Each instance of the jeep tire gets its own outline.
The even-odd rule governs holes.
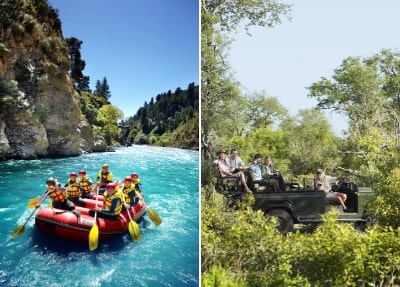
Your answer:
[[[279,221],[278,228],[279,231],[284,234],[290,232],[292,232],[294,228],[293,219],[291,215],[285,210],[281,209],[273,209],[269,211],[268,210],[267,215],[277,217]]]

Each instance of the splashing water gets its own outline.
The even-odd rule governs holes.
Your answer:
[[[13,286],[50,286],[54,287],[75,286],[103,287],[114,286],[199,286],[199,165],[198,152],[178,149],[143,146],[134,146],[125,148],[117,148],[115,153],[95,153],[70,158],[23,161],[24,160],[12,160],[0,163],[0,286],[6,287]],[[155,226],[146,215],[140,224],[142,239],[138,242],[132,242],[128,234],[100,243],[98,249],[93,252],[89,251],[88,244],[64,240],[42,233],[35,228],[34,217],[27,223],[24,234],[13,240],[9,234],[19,225],[24,223],[33,210],[27,207],[28,200],[44,193],[46,179],[52,175],[62,184],[66,183],[70,172],[85,169],[89,177],[94,181],[103,163],[107,163],[116,180],[120,180],[136,171],[141,179],[146,204],[157,212],[162,220],[161,226]]]

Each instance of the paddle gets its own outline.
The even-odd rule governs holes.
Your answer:
[[[27,204],[29,208],[35,208],[37,203],[38,203],[38,202],[40,198],[39,196],[37,197],[36,197],[28,201],[28,204]]]
[[[89,233],[88,241],[89,245],[89,249],[92,251],[96,249],[97,249],[98,245],[99,231],[99,229],[97,225],[97,212],[95,209],[94,219],[94,223]],[[98,207],[98,199],[99,187],[100,186],[96,185],[96,208]]]
[[[162,221],[158,214],[152,209],[148,208],[148,211],[149,217],[154,224],[158,226],[159,225],[163,222]]]
[[[15,228],[11,234],[12,238],[16,238],[20,236],[24,232],[26,223],[27,223],[36,211],[40,206],[40,205],[45,199],[48,196],[49,192],[48,190],[41,198],[39,197],[33,199],[29,201],[30,202],[35,199],[35,204],[34,206],[35,208],[30,215],[22,225],[20,225],[16,228]],[[29,203],[28,204],[29,207]]]
[[[128,225],[128,229],[131,237],[133,241],[138,241],[141,239],[141,235],[140,230],[138,225],[132,218],[130,213],[130,209],[127,209],[127,213],[129,217],[130,221]],[[122,194],[122,198],[125,205],[126,203],[126,202],[124,194]],[[123,190],[123,185],[122,188]]]

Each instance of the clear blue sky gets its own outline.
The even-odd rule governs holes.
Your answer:
[[[125,118],[133,116],[145,101],[149,102],[151,98],[169,90],[173,92],[179,87],[185,90],[191,82],[199,85],[199,0],[118,0],[114,1],[104,0],[47,0],[53,8],[58,9],[64,38],[75,37],[82,41],[81,55],[86,64],[83,74],[90,77],[90,88],[94,89],[96,81],[106,77],[111,91],[111,103],[123,111]]]
[[[316,105],[316,101],[307,97],[308,91],[305,87],[320,80],[321,77],[331,78],[334,73],[334,69],[338,68],[344,59],[348,57],[368,57],[380,52],[383,48],[397,50],[400,46],[399,30],[400,24],[400,1],[394,0],[378,1],[350,0],[295,0],[289,1],[281,0],[282,3],[293,4],[292,11],[292,21],[284,20],[282,24],[274,28],[250,28],[251,37],[242,32],[232,36],[237,40],[232,44],[230,55],[230,62],[236,78],[248,92],[264,90],[269,96],[277,97],[284,106],[289,109],[291,115],[296,115],[299,109],[310,108]],[[327,114],[327,119],[331,122],[334,132],[340,136],[342,129],[347,129],[347,125],[344,117]]]

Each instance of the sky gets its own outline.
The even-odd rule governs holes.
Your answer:
[[[86,64],[83,74],[90,77],[90,88],[94,90],[96,82],[106,77],[111,93],[110,102],[124,113],[125,118],[135,115],[138,109],[144,105],[146,100],[148,104],[151,98],[170,90],[174,92],[178,87],[185,90],[191,82],[199,85],[199,5],[198,0],[118,0],[114,1],[104,0],[48,0],[49,5],[58,10],[64,38],[75,37],[83,42],[81,46],[81,56]]]
[[[292,116],[297,115],[299,110],[315,107],[318,102],[307,97],[308,91],[306,87],[324,77],[331,79],[335,69],[339,68],[343,60],[348,57],[369,57],[378,53],[383,49],[398,51],[400,44],[398,33],[400,25],[400,18],[397,13],[400,9],[400,1],[394,0],[379,1],[365,0],[290,0],[281,0],[280,3],[293,4],[291,14],[292,20],[283,19],[282,23],[274,28],[250,28],[250,37],[243,30],[231,36],[236,40],[231,46],[229,60],[235,77],[241,84],[246,93],[265,91],[267,95],[278,98],[281,104],[287,108]],[[347,127],[346,117],[327,112],[326,116],[336,135],[340,136]]]

